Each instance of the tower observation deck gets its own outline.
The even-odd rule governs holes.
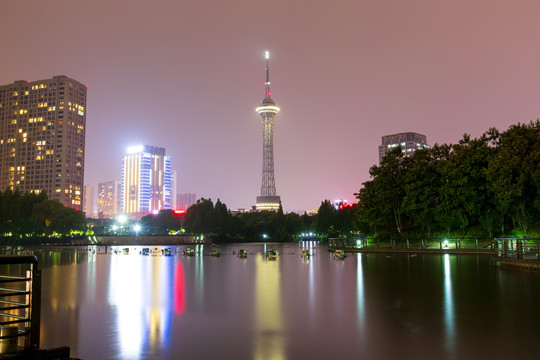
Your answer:
[[[271,98],[268,61],[270,52],[266,51],[266,67],[265,98],[260,102],[260,106],[255,109],[260,116],[262,121],[263,139],[263,159],[262,178],[261,193],[256,200],[256,210],[277,210],[280,205],[280,196],[276,195],[274,172],[273,137],[274,119],[279,110],[275,103]]]

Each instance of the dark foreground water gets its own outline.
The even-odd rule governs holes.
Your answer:
[[[537,359],[540,330],[540,274],[505,270],[491,266],[489,256],[419,255],[349,254],[343,262],[334,260],[325,247],[307,243],[314,255],[309,261],[300,259],[301,246],[266,244],[267,248],[277,248],[280,254],[275,262],[263,259],[264,244],[253,245],[221,246],[222,256],[218,258],[207,256],[182,257],[143,256],[132,250],[130,255],[103,254],[104,248],[88,254],[70,250],[37,254],[43,273],[41,347],[48,348],[66,345],[71,347],[72,355],[84,359],[437,359]],[[231,253],[241,247],[249,250],[248,259],[239,259]]]

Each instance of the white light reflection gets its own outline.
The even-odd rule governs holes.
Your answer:
[[[109,282],[109,303],[116,308],[117,314],[117,329],[120,358],[129,359],[140,359],[143,342],[143,326],[142,305],[141,300],[143,296],[142,281],[140,280],[142,276],[140,261],[142,257],[126,256],[116,256],[111,258],[111,268]]]
[[[445,253],[444,258],[444,272],[445,276],[444,291],[444,319],[446,334],[446,345],[448,353],[453,353],[454,349],[455,329],[454,308],[452,288],[452,284],[450,262],[450,255]]]
[[[88,248],[87,257],[88,255],[87,272],[87,289],[86,300],[91,302],[95,302],[96,296],[96,254],[97,250],[95,246]]]
[[[357,252],[357,315],[358,325],[359,331],[361,335],[365,335],[365,307],[363,275],[362,260],[362,254]]]
[[[195,285],[195,302],[194,302],[197,307],[197,309],[202,311],[203,309],[202,307],[204,303],[204,256],[195,256],[195,276],[196,280]],[[196,252],[202,254],[204,250],[203,249],[204,245],[196,245]]]
[[[314,265],[314,261],[312,261],[314,254],[313,246],[313,242],[309,240],[308,244],[310,256],[309,263],[309,307],[311,315],[310,313],[310,319],[314,319],[315,315],[315,301],[316,297],[315,292],[315,284]]]

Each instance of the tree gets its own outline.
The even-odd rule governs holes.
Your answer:
[[[222,236],[226,236],[230,234],[232,226],[232,216],[227,208],[227,206],[218,199],[215,205],[214,210],[214,215],[215,219],[214,221],[215,227],[214,231],[217,235]]]
[[[526,124],[513,125],[505,132],[498,134],[495,130],[491,132],[493,141],[496,145],[495,153],[488,165],[487,175],[489,188],[493,192],[497,208],[504,215],[511,216],[520,226],[525,234],[528,230],[529,224],[538,219],[538,215],[540,208],[540,193],[539,189],[540,179],[540,126],[540,120]]]
[[[412,157],[408,170],[404,176],[405,195],[402,205],[402,211],[416,223],[420,225],[423,231],[427,231],[427,235],[430,236],[432,231],[436,224],[434,212],[439,196],[440,178],[437,172],[436,161],[431,150],[426,149],[416,151]]]
[[[316,215],[315,226],[316,233],[324,237],[331,235],[330,236],[334,235],[334,231],[333,227],[335,220],[335,210],[329,200],[324,200],[321,204]]]
[[[383,158],[380,165],[371,167],[370,174],[372,178],[373,186],[378,198],[378,205],[383,213],[389,211],[383,208],[387,206],[390,210],[394,219],[396,229],[399,233],[403,230],[402,223],[402,203],[405,196],[404,182],[404,178],[406,171],[404,164],[402,151],[400,145],[386,154]]]

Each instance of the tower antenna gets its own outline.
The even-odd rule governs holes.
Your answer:
[[[269,71],[269,51],[267,51],[265,52],[266,64],[266,69],[265,67],[266,75],[266,80],[265,84],[266,92],[266,98],[270,98],[271,94],[270,88]]]

